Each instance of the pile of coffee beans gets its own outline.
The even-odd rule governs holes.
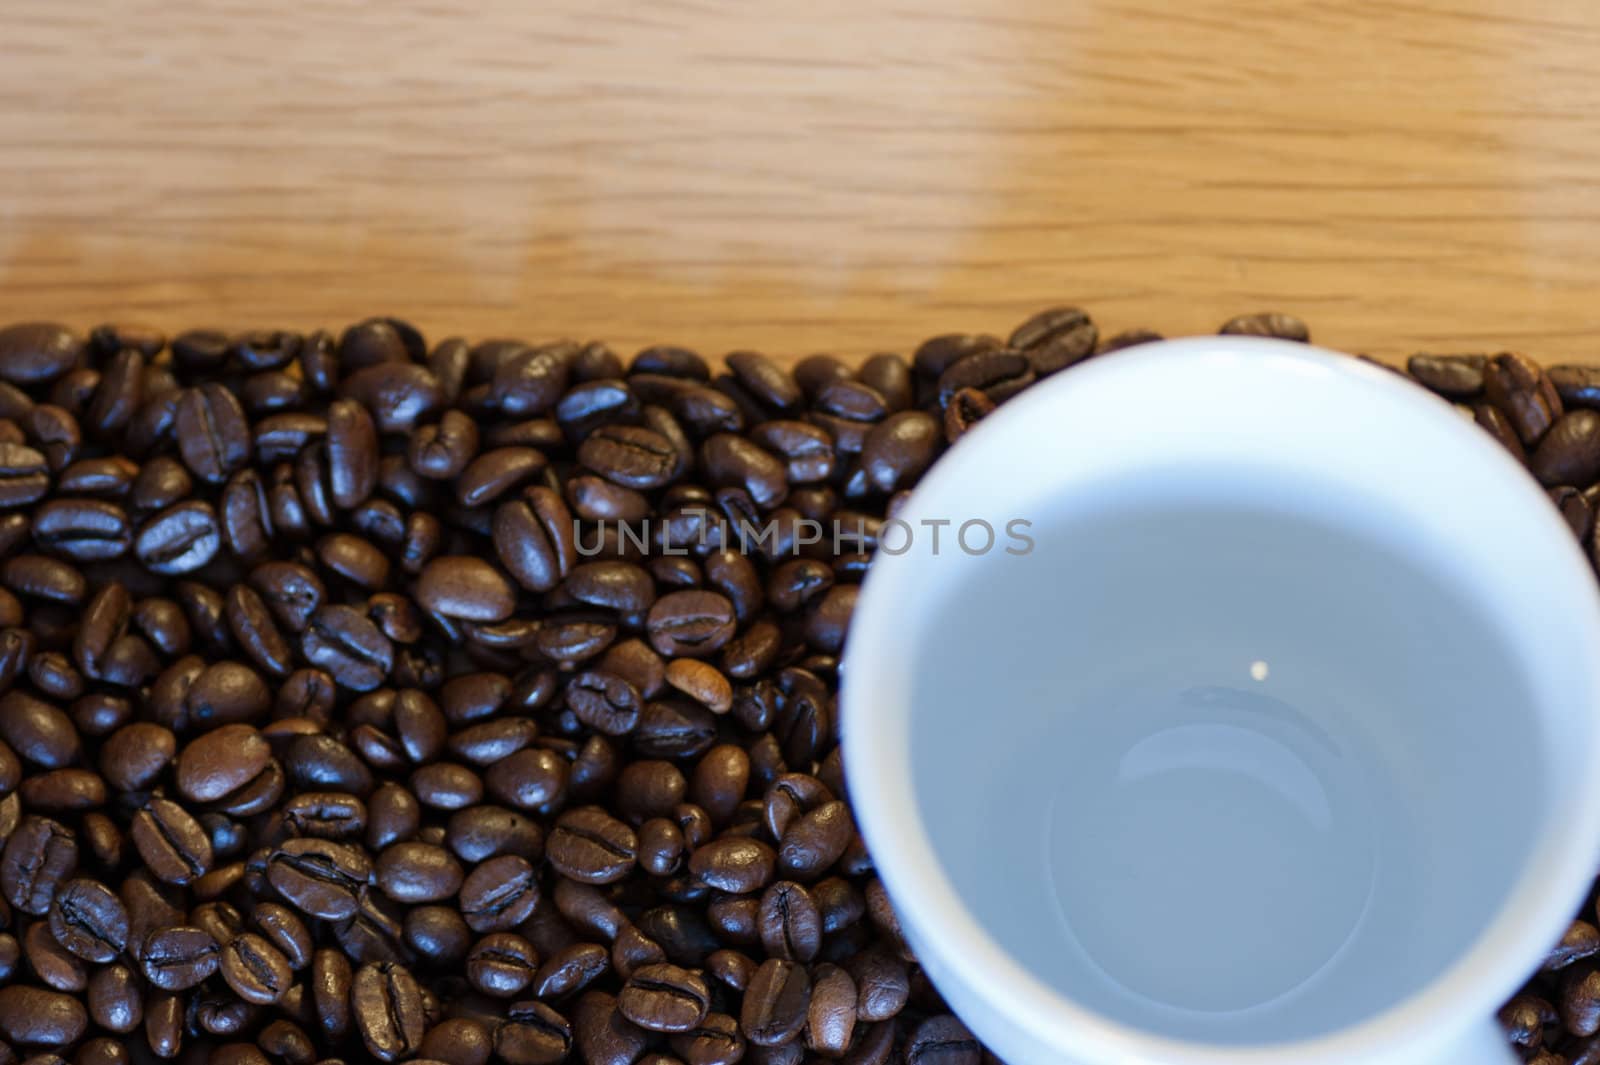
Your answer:
[[[181,333],[105,325],[84,338],[55,324],[0,328],[0,1061],[112,1063],[166,1059],[227,1064],[430,1061],[461,1065],[733,1065],[837,1060],[853,1065],[981,1065],[994,1059],[947,1009],[911,955],[852,818],[837,745],[838,656],[880,526],[947,444],[1028,385],[1102,352],[1156,338],[1143,330],[1104,339],[1084,311],[1062,306],[1027,319],[1007,338],[950,334],[852,366],[823,354],[786,365],[745,351],[716,366],[683,347],[649,347],[625,361],[602,343],[443,340],[431,346],[405,321],[382,317],[331,333]],[[1456,402],[1528,463],[1586,542],[1600,501],[1600,373],[1539,366],[1520,356],[1426,356],[1410,364],[1421,383]],[[1513,1041],[1541,1064],[1600,1062],[1600,931],[1581,920],[1503,1017]],[[1233,319],[1222,331],[1308,339],[1297,318],[1267,313]]]

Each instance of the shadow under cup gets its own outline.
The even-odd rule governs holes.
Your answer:
[[[1077,492],[1072,510],[1031,515],[1029,553],[952,554],[917,644],[911,702],[911,776],[922,825],[953,888],[987,935],[1045,984],[1090,1010],[1149,1033],[1214,1044],[1256,1044],[1312,1038],[1371,1017],[1421,989],[1464,954],[1510,896],[1551,800],[1538,766],[1545,739],[1527,712],[1533,693],[1500,623],[1412,537],[1384,537],[1385,516],[1359,513],[1363,501],[1299,484],[1249,484],[1248,502],[1227,498],[1228,471],[1175,468],[1164,482]]]

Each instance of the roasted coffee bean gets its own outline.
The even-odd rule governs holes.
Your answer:
[[[882,493],[889,493],[911,484],[926,470],[938,452],[942,436],[940,423],[930,415],[919,411],[906,411],[892,416],[872,429],[867,435],[861,455],[861,469],[870,487]]]
[[[299,971],[311,963],[313,951],[312,935],[305,924],[287,908],[271,902],[262,902],[257,905],[252,913],[252,920],[266,938],[282,954],[292,970]]]
[[[484,789],[482,778],[467,767],[441,762],[425,766],[413,772],[410,782],[412,791],[422,805],[443,810],[458,810],[475,804],[482,798]]]
[[[46,922],[32,922],[22,936],[22,952],[35,976],[44,984],[54,990],[71,993],[81,993],[87,989],[88,970],[82,960],[64,948],[52,934]]]
[[[100,1027],[119,1034],[126,1034],[138,1028],[143,1019],[143,1003],[138,979],[128,965],[117,963],[97,969],[89,978],[86,999],[88,1016]]]
[[[515,597],[510,584],[494,567],[481,559],[469,556],[435,558],[424,567],[417,583],[416,594],[419,603],[426,609],[445,617],[478,622],[497,622],[509,617],[515,604]]]
[[[638,755],[648,758],[689,759],[704,753],[714,742],[717,736],[716,718],[708,709],[684,699],[669,699],[647,704],[632,737],[633,748]]]
[[[200,928],[177,926],[154,931],[145,939],[140,955],[141,966],[146,980],[153,986],[166,991],[180,991],[196,986],[216,972],[220,966],[221,951],[213,937]]]
[[[1421,353],[1409,357],[1406,370],[1423,386],[1440,395],[1453,400],[1466,400],[1475,398],[1483,392],[1487,359],[1484,355],[1436,355]],[[1555,381],[1555,370],[1551,369],[1551,378]]]
[[[46,769],[63,768],[78,760],[81,755],[81,740],[71,718],[57,707],[18,690],[13,690],[0,697],[0,737],[24,760]]]
[[[422,990],[406,967],[390,963],[363,965],[351,983],[351,1012],[353,1021],[369,1053],[383,1061],[396,1061],[414,1055],[421,1044],[427,1025]]]
[[[225,982],[243,1000],[259,1005],[266,1005],[279,1001],[289,989],[294,974],[288,961],[274,945],[260,935],[245,933],[234,938],[221,948],[220,971]]]
[[[0,441],[0,507],[9,508],[26,506],[44,497],[50,489],[50,468],[45,455],[40,451],[19,442]]]
[[[730,836],[706,844],[692,851],[689,861],[689,872],[710,887],[731,894],[748,894],[762,889],[771,881],[776,862],[772,849],[758,840],[744,837]]]
[[[598,731],[613,736],[625,735],[637,725],[643,706],[643,699],[635,686],[620,676],[602,671],[591,671],[575,675],[567,687],[566,702],[581,722]]]
[[[580,997],[572,1013],[574,1044],[581,1060],[589,1065],[628,1065],[638,1060],[650,1043],[649,1033],[635,1025],[618,1010],[615,998],[603,992],[589,991]]]
[[[131,827],[131,837],[145,866],[160,880],[177,885],[189,884],[210,870],[213,862],[213,853],[208,835],[190,813],[178,804],[164,798],[153,798],[134,816]]]
[[[148,520],[138,532],[133,543],[133,550],[140,563],[155,573],[169,576],[191,572],[204,566],[216,556],[222,541],[221,530],[213,508],[204,501],[188,501],[171,507]]]
[[[503,854],[511,854],[536,862],[543,854],[543,834],[538,824],[510,810],[495,806],[479,805],[455,813],[449,820],[446,837],[449,846],[463,861],[474,863]]]
[[[1098,338],[1098,331],[1088,315],[1078,308],[1069,306],[1045,310],[1027,319],[1011,335],[1008,342],[1010,347],[1023,353],[1036,373],[1041,377],[1067,368],[1094,353]]]
[[[503,932],[489,934],[473,946],[466,959],[466,974],[469,983],[480,992],[497,998],[510,998],[520,994],[532,983],[538,969],[538,956],[533,946],[521,936]]]
[[[533,810],[558,801],[565,789],[567,773],[566,763],[560,756],[549,750],[527,748],[508,755],[489,767],[484,776],[484,783],[490,795],[504,804],[520,809]]]
[[[371,864],[361,850],[344,844],[315,838],[288,839],[267,859],[266,880],[295,908],[310,916],[333,920],[349,917],[357,911],[359,895],[372,873]]]
[[[219,484],[250,460],[252,440],[245,414],[237,398],[224,386],[212,382],[186,390],[178,400],[175,424],[176,436],[182,458],[190,470],[203,480]]]
[[[124,906],[114,893],[96,881],[76,879],[65,883],[57,890],[49,915],[49,928],[60,944],[76,956],[97,964],[113,961],[127,945],[128,919]]]
[[[75,997],[28,985],[14,985],[0,988],[0,1034],[13,1043],[44,1048],[52,1047],[65,1048],[77,1042],[87,1029],[88,1017],[85,1008]],[[0,351],[4,348],[4,336],[0,333]]]
[[[132,542],[132,528],[126,512],[115,503],[90,499],[56,499],[43,504],[34,511],[32,530],[35,543],[41,550],[79,562],[100,561],[117,558],[126,553]]]
[[[535,871],[529,862],[515,855],[502,855],[485,861],[466,876],[459,891],[460,910],[469,927],[478,932],[504,931],[515,927],[532,915],[540,900],[540,889]]]
[[[1304,322],[1294,316],[1278,312],[1263,312],[1237,316],[1223,323],[1218,334],[1271,337],[1309,343],[1309,331]]]
[[[685,1032],[696,1028],[705,1018],[709,1010],[710,994],[705,982],[691,971],[671,964],[654,964],[636,969],[628,979],[617,998],[617,1009],[630,1021],[642,1028],[662,1032]]]
[[[1563,412],[1562,403],[1553,383],[1539,366],[1524,355],[1513,353],[1502,353],[1490,359],[1485,369],[1485,397],[1492,406],[1503,413],[1523,445],[1531,447],[1537,444]]]
[[[436,902],[454,896],[461,886],[464,874],[459,862],[444,848],[419,842],[401,842],[388,847],[378,856],[375,867],[377,886],[397,902],[408,903]]]
[[[761,942],[769,956],[807,963],[814,959],[821,945],[822,933],[822,919],[815,903],[804,887],[793,882],[781,881],[769,887],[761,898],[758,923]]]
[[[749,1041],[758,1046],[774,1046],[787,1043],[796,1038],[805,1024],[811,992],[810,981],[803,966],[774,957],[766,961],[757,969],[744,993],[740,1024]]]
[[[1581,409],[1563,415],[1553,424],[1530,456],[1530,469],[1545,486],[1570,485],[1587,485],[1600,479],[1600,412]]]
[[[845,970],[835,965],[822,964],[814,972],[812,994],[807,1014],[806,1043],[809,1049],[828,1058],[841,1057],[850,1049],[857,1019],[857,991],[854,981]]]
[[[633,426],[600,426],[579,445],[577,456],[580,462],[606,479],[624,487],[638,489],[651,489],[663,486],[678,472],[680,458],[669,439],[654,430]]]
[[[507,1022],[494,1030],[494,1054],[509,1065],[552,1065],[567,1058],[573,1045],[574,1038],[571,1024],[555,1010],[541,1002],[528,1001],[511,1004]]]
[[[369,618],[350,606],[334,605],[319,608],[312,614],[301,640],[301,649],[307,660],[324,669],[342,686],[358,691],[369,691],[381,684],[394,662],[393,645]]]
[[[597,807],[585,807],[565,812],[558,818],[547,842],[546,855],[549,862],[560,874],[582,883],[595,884],[612,883],[628,875],[635,865],[638,844],[636,835],[628,826]]]
[[[982,1049],[979,1043],[957,1018],[947,1014],[926,1019],[914,1030],[904,1050],[907,1065],[980,1065]]]
[[[49,912],[56,893],[76,869],[79,856],[75,832],[56,821],[32,814],[22,818],[6,840],[0,855],[0,890],[9,904],[27,914],[43,916]]]
[[[726,597],[710,592],[695,590],[672,592],[659,598],[648,613],[647,628],[652,646],[664,656],[706,657],[716,652],[732,637],[736,626],[736,618],[732,605]]]

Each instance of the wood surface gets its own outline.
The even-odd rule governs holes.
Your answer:
[[[163,326],[336,326],[371,313],[405,314],[430,334],[603,337],[624,350],[668,340],[716,353],[744,346],[783,356],[909,349],[935,331],[1006,331],[1030,310],[1062,301],[1086,306],[1108,332],[1143,324],[1171,333],[1210,331],[1232,313],[1273,308],[1302,314],[1325,344],[1395,358],[1416,350],[1524,349],[1544,359],[1600,355],[1600,5],[1556,0],[817,0],[797,4],[720,0],[364,0],[180,2],[169,0],[7,0],[0,54],[0,318],[59,318],[82,328],[113,318]]]

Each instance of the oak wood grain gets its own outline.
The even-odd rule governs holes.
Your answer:
[[[1600,5],[1551,0],[915,0],[737,3],[730,0],[488,0],[461,6],[430,0],[207,0],[10,0],[0,50],[0,313],[89,324],[119,318],[161,325],[338,325],[370,313],[405,313],[432,335],[602,336],[624,350],[667,339],[714,352],[749,346],[781,356],[908,349],[931,332],[1004,329],[1045,303],[1080,303],[1109,331],[1144,324],[1172,333],[1208,331],[1236,312],[1278,308],[1307,317],[1316,340],[1395,358],[1417,349],[1522,348],[1547,359],[1600,356]]]

